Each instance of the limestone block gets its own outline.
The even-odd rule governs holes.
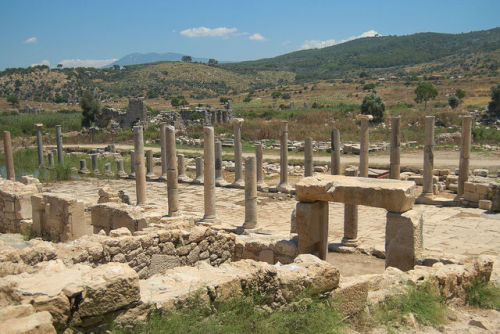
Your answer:
[[[475,187],[476,185],[475,183],[471,182],[465,182],[464,185],[464,191],[467,192],[475,193],[476,191]]]
[[[296,199],[301,202],[327,201],[338,202],[354,205],[363,205],[384,208],[392,212],[405,212],[412,208],[415,201],[415,194],[416,188],[414,182],[386,179],[373,179],[367,178],[349,177],[337,175],[319,175],[317,176],[304,178],[296,183]]]
[[[301,254],[312,253],[322,259],[326,259],[326,255],[328,247],[328,202],[324,201],[317,201],[312,203],[300,202],[296,204],[296,227],[298,235],[298,253]]]
[[[422,214],[414,210],[411,210],[404,213],[400,213],[388,212],[387,215],[385,241],[385,247],[386,259],[385,263],[386,267],[395,267],[401,270],[405,271],[413,269],[416,259],[423,247],[423,221]]]
[[[495,212],[500,212],[500,183],[491,183],[491,188],[492,192],[491,201],[492,201],[491,210]]]
[[[477,176],[486,177],[488,176],[488,169],[474,169],[473,171],[473,175]]]
[[[132,232],[140,231],[147,226],[147,222],[139,210],[137,211],[136,207],[124,204],[111,202],[109,203],[104,203],[95,205],[90,208],[91,212],[91,223],[93,227],[94,233],[98,233],[101,229],[108,233],[112,230],[124,227],[128,228]]]
[[[52,324],[52,317],[50,313],[46,311],[29,314],[24,316],[16,317],[11,317],[0,322],[0,333],[5,334],[56,334],[56,331]],[[5,309],[6,311],[11,309],[10,307]]]
[[[339,309],[345,316],[352,316],[359,313],[365,309],[367,303],[368,291],[369,285],[367,281],[352,281],[347,283],[343,283],[336,289],[332,292],[331,297],[334,300],[340,302]]]
[[[478,207],[479,205],[479,209],[488,210],[490,210],[492,206],[492,201],[488,200],[479,200]]]
[[[475,185],[476,192],[480,195],[487,195],[489,190],[489,184],[479,183]]]

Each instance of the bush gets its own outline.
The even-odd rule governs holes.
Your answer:
[[[274,91],[271,95],[271,96],[273,99],[277,99],[277,98],[281,97],[282,93],[281,91]]]
[[[373,122],[378,123],[383,121],[384,117],[385,108],[386,108],[385,104],[381,97],[373,93],[364,97],[361,107],[361,113],[371,115],[373,116]]]
[[[451,108],[453,109],[457,108],[460,103],[460,99],[456,96],[454,95],[450,95],[448,99],[448,103]]]
[[[373,83],[370,83],[366,84],[363,86],[363,90],[373,90],[375,88],[375,84]]]
[[[499,311],[500,311],[500,287],[490,282],[482,282],[478,280],[474,280],[470,286],[466,290],[467,293],[466,298],[466,302],[467,304],[481,308],[493,309]]]

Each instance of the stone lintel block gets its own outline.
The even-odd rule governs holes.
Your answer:
[[[415,262],[417,257],[423,248],[423,239],[422,234],[423,222],[422,213],[415,210],[411,210],[404,213],[387,212],[386,220],[385,248],[386,258],[385,267],[394,267],[404,271],[410,270],[414,268]]]
[[[296,183],[296,200],[302,202],[328,201],[356,205],[361,205],[384,208],[389,211],[401,213],[412,209],[415,199],[416,188],[414,182],[388,179],[376,179],[356,177],[348,177],[340,175],[319,175],[305,178]]]
[[[317,256],[321,259],[325,260],[328,247],[328,202],[324,201],[317,201],[312,203],[302,202],[297,203],[296,208],[296,215],[295,219],[298,238],[298,254],[304,254],[310,253]]]

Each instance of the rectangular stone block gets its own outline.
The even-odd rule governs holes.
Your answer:
[[[298,237],[298,254],[305,254],[309,253],[317,256],[325,261],[328,248],[328,202],[324,201],[318,201],[310,203],[299,202],[296,206],[296,225]]]
[[[306,177],[296,183],[296,200],[302,202],[328,201],[356,205],[361,205],[384,208],[389,211],[394,212],[405,212],[412,208],[415,201],[415,194],[416,188],[414,182],[388,179],[376,179],[356,177],[349,177],[338,175],[319,175],[311,177]]]
[[[489,188],[489,184],[485,183],[479,183],[475,185],[476,191],[476,192],[481,195],[488,194]]]
[[[478,204],[479,208],[480,209],[487,210],[491,210],[492,202],[493,201],[487,200],[480,200]]]
[[[385,249],[386,257],[385,267],[395,267],[401,270],[406,271],[413,269],[416,258],[423,249],[423,221],[422,214],[413,209],[404,213],[387,212]]]
[[[465,182],[464,185],[464,192],[470,192],[474,193],[475,191],[475,184],[472,182]]]

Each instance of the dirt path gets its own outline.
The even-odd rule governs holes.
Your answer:
[[[470,168],[487,168],[491,172],[500,171],[500,153],[496,152],[483,153],[471,152]],[[458,168],[459,160],[459,151],[434,151],[434,166],[437,168]],[[423,164],[423,151],[419,152],[405,152],[401,153],[401,166],[421,168]],[[370,154],[369,161],[372,166],[389,166],[389,152]],[[355,155],[342,155],[341,160],[342,164],[359,164],[359,156]],[[78,147],[88,149],[101,148],[105,146],[104,144],[82,144],[80,145],[67,145],[64,147],[74,149]],[[279,159],[279,151],[274,152],[264,152],[264,159]],[[316,155],[313,159],[317,162],[330,162],[330,156],[320,156]],[[203,149],[177,149],[181,153],[202,153]],[[115,144],[115,147],[120,150],[129,150],[133,149],[133,145],[121,144]],[[291,159],[302,160],[304,154],[291,153],[287,156]],[[156,153],[160,152],[160,147],[148,147],[148,149],[152,149]],[[243,153],[243,156],[250,156],[254,153]]]

